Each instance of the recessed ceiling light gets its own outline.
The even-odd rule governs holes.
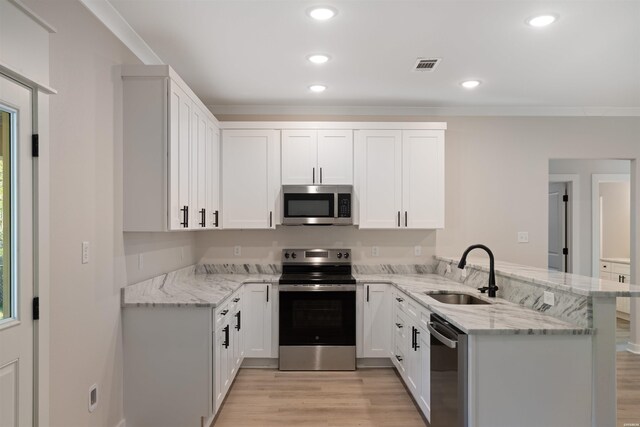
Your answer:
[[[460,84],[465,88],[467,89],[471,89],[475,88],[480,85],[480,81],[476,80],[466,80],[468,81],[464,81]]]
[[[330,58],[328,55],[322,54],[312,54],[307,57],[307,59],[311,62],[315,64],[323,64],[327,62]]]
[[[327,88],[326,86],[318,84],[314,85],[309,86],[309,88],[312,92],[319,93],[320,93],[326,90]]]
[[[556,16],[552,15],[542,15],[534,17],[533,17],[529,19],[526,21],[528,25],[535,27],[542,27],[547,26],[551,24],[557,20]]]
[[[323,21],[330,19],[338,13],[335,9],[328,7],[315,7],[308,11],[309,16],[316,20]]]

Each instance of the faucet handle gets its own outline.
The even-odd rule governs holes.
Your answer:
[[[482,294],[486,293],[489,289],[489,287],[479,287],[481,288],[477,288]]]

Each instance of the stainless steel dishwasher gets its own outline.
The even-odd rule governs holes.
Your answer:
[[[428,328],[431,336],[430,340],[431,350],[430,384],[431,392],[431,416],[430,423],[431,427],[468,427],[468,388],[467,349],[468,344],[467,335],[436,314],[432,314]]]

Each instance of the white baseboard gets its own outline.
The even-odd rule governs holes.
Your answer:
[[[640,344],[629,342],[628,341],[627,347],[627,351],[628,351],[635,354],[640,354]]]
[[[126,421],[123,417],[123,419],[121,419],[115,427],[126,427]]]

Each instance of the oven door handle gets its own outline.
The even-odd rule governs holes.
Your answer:
[[[279,285],[279,292],[355,292],[356,289],[356,285],[348,284],[350,285]]]

